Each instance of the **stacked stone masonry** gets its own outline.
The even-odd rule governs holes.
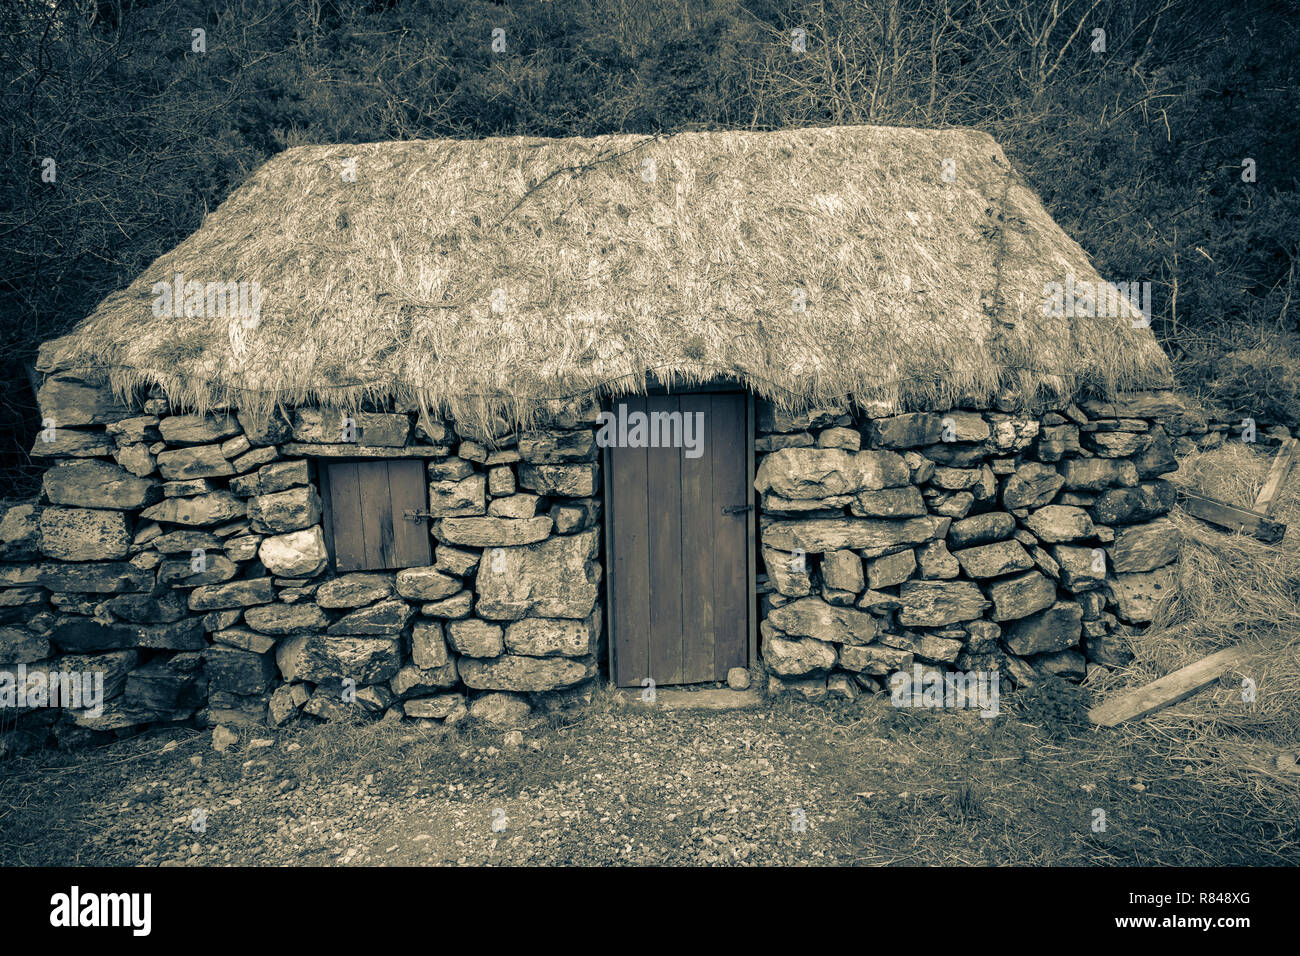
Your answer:
[[[796,415],[762,412],[756,441],[762,565],[761,640],[771,693],[793,693],[814,699],[883,691],[889,674],[899,670],[995,670],[1013,686],[1029,686],[1046,674],[1078,681],[1092,668],[1120,666],[1133,659],[1128,642],[1151,621],[1154,606],[1170,583],[1180,538],[1167,513],[1175,502],[1174,488],[1164,476],[1176,469],[1175,443],[1211,444],[1214,432],[1167,393],[1141,393],[1116,402],[1085,402],[1031,415],[958,409],[863,420],[838,407]]]
[[[67,742],[169,721],[281,726],[303,714],[327,720],[352,711],[454,724],[470,714],[505,726],[520,721],[536,708],[566,707],[587,697],[602,658],[599,465],[594,429],[599,409],[582,403],[557,408],[545,426],[518,436],[479,434],[450,422],[426,422],[416,410],[353,413],[301,409],[254,419],[235,410],[173,415],[159,396],[122,406],[104,385],[67,374],[49,378],[38,393],[44,424],[32,454],[48,464],[40,500],[0,510],[0,671],[104,673],[103,713],[33,707],[19,714],[18,727],[28,735]],[[336,574],[329,568],[318,469],[343,458],[423,460],[428,471],[432,566]]]

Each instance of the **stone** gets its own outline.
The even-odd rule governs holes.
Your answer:
[[[1129,636],[1121,631],[1117,630],[1107,632],[1103,630],[1100,634],[1086,636],[1084,642],[1086,656],[1088,660],[1110,667],[1122,667],[1132,662],[1134,658]]]
[[[315,595],[316,602],[321,608],[338,609],[351,609],[375,603],[392,595],[394,590],[394,583],[391,576],[373,573],[356,572],[343,575],[325,582],[320,586]]]
[[[205,445],[215,443],[240,433],[241,429],[234,416],[202,415],[189,414],[165,417],[158,423],[158,431],[162,439],[170,445]]]
[[[1104,585],[1106,574],[1106,561],[1104,552],[1100,549],[1062,545],[1056,545],[1050,550],[1059,567],[1060,575],[1059,582],[1064,589],[1076,593],[1098,588]]]
[[[50,503],[86,508],[137,510],[162,498],[158,482],[136,476],[116,465],[93,459],[59,463],[43,475],[43,490]]]
[[[429,480],[434,481],[460,480],[475,473],[473,465],[468,461],[458,457],[440,461],[429,462],[426,467]]]
[[[388,599],[351,612],[330,626],[327,633],[331,635],[393,635],[401,633],[414,614],[413,610],[403,601],[396,599]]]
[[[480,551],[467,551],[455,548],[443,543],[439,543],[436,548],[435,558],[435,568],[444,573],[459,577],[466,575],[476,567],[480,560]]]
[[[1122,431],[1103,432],[1102,431],[1083,433],[1080,440],[1083,448],[1103,458],[1123,458],[1139,454],[1147,448],[1151,441],[1147,434]]]
[[[268,723],[274,727],[282,727],[292,719],[305,701],[299,701],[294,692],[294,688],[302,688],[303,685],[282,684],[273,691],[268,702]],[[304,687],[300,693],[305,696],[306,692]]]
[[[487,476],[488,493],[496,498],[513,495],[516,490],[516,482],[513,469],[508,465],[501,465],[489,469]]]
[[[964,491],[975,487],[980,483],[982,475],[980,469],[938,466],[931,480],[931,486],[952,491]]]
[[[907,580],[916,568],[915,556],[913,550],[906,550],[883,556],[869,561],[867,565],[867,584],[872,589],[879,589],[900,584]]]
[[[480,562],[476,579],[478,597],[477,612],[480,617],[492,620],[516,620],[528,616],[568,618],[583,620],[591,613],[598,595],[601,570],[595,560],[599,553],[598,533],[593,530],[570,536],[555,537],[527,546],[502,548],[499,556]]]
[[[205,665],[210,689],[245,695],[261,694],[269,690],[276,673],[275,662],[269,654],[260,654],[223,646],[212,646],[205,653]]]
[[[241,580],[222,584],[200,587],[191,592],[188,604],[192,611],[207,611],[266,604],[276,599],[271,577],[262,578]]]
[[[975,584],[967,581],[908,581],[902,585],[899,596],[901,607],[898,613],[899,623],[903,626],[938,627],[979,618],[989,603]]]
[[[213,641],[218,644],[222,644],[256,654],[264,654],[273,649],[277,639],[245,628],[228,627],[217,631],[213,635]]]
[[[461,679],[466,686],[478,690],[508,690],[524,692],[538,692],[555,690],[581,683],[597,675],[597,666],[594,659],[555,658],[537,658],[514,655],[503,655],[492,659],[465,658],[458,662]]]
[[[332,636],[317,634],[299,634],[280,642],[276,648],[276,662],[284,680],[291,681],[303,680],[317,683],[333,679],[354,679],[358,685],[377,683],[396,676],[401,666],[401,642],[399,638],[384,637]]]
[[[1101,491],[1113,487],[1132,487],[1138,485],[1138,475],[1135,465],[1130,461],[1119,459],[1091,458],[1068,459],[1061,463],[1061,473],[1064,478],[1066,487],[1072,490]]]
[[[988,512],[960,520],[954,521],[947,536],[947,542],[950,548],[965,548],[990,543],[1008,538],[1014,533],[1016,524],[1014,517],[1005,512]]]
[[[3,626],[0,630],[0,662],[0,677],[4,669],[19,664],[27,664],[46,659],[50,656],[51,645],[49,639],[19,628]]]
[[[397,593],[408,600],[421,601],[437,601],[457,593],[462,587],[461,581],[456,577],[450,576],[432,567],[407,568],[397,573],[395,583]]]
[[[527,700],[515,694],[498,692],[490,692],[477,697],[469,705],[469,715],[478,720],[500,727],[515,727],[526,720],[531,710]]]
[[[239,536],[228,540],[225,544],[226,557],[230,560],[240,562],[251,560],[256,556],[261,540],[261,536]]]
[[[273,408],[265,412],[243,410],[236,412],[236,418],[245,436],[253,446],[271,446],[280,444],[291,437],[292,427],[281,409]]]
[[[518,451],[522,461],[531,463],[550,464],[569,462],[590,462],[597,458],[597,447],[595,438],[590,430],[568,431],[558,430],[524,432],[519,438]]]
[[[211,743],[213,750],[219,753],[223,753],[231,747],[238,743],[239,737],[237,733],[224,725],[218,725],[212,729]]]
[[[249,498],[247,513],[253,530],[261,533],[278,534],[304,529],[320,521],[320,501],[314,490],[309,487],[296,487],[280,492]]]
[[[457,456],[468,461],[481,464],[485,464],[488,452],[485,446],[479,442],[475,441],[463,441],[459,446],[457,450]]]
[[[218,491],[210,494],[187,498],[169,498],[143,511],[141,515],[143,519],[167,523],[194,526],[214,525],[245,514],[246,507],[244,502],[227,491]]]
[[[792,639],[784,638],[772,633],[764,635],[763,648],[763,660],[768,671],[782,677],[794,677],[824,673],[836,665],[837,656],[834,645],[807,637]]]
[[[233,459],[232,465],[237,473],[241,476],[258,468],[274,461],[278,456],[278,450],[272,446],[255,448]],[[226,444],[222,446],[223,454],[229,454]],[[247,436],[242,436],[240,440],[247,441]]]
[[[924,455],[938,465],[960,468],[967,468],[979,465],[988,454],[984,444],[952,443],[942,443],[927,446],[922,449]]]
[[[153,575],[123,562],[93,562],[81,563],[59,562],[44,562],[15,565],[0,565],[0,587],[27,586],[38,585],[57,592],[78,592],[111,593],[122,591],[145,591],[153,586]]]
[[[1046,506],[1067,482],[1051,465],[1032,462],[1025,462],[1018,467],[1013,475],[1008,477],[1002,489],[1002,507],[1008,511],[1019,508],[1030,508]]]
[[[912,485],[920,486],[926,484],[932,476],[936,466],[935,462],[914,451],[907,451],[902,454],[909,471],[909,480]]]
[[[822,580],[825,587],[837,590],[851,592],[855,595],[863,590],[865,586],[862,560],[856,553],[846,550],[827,552],[823,557],[821,568]]]
[[[1032,657],[1029,662],[1042,673],[1052,675],[1064,679],[1076,681],[1082,680],[1086,673],[1086,661],[1083,654],[1075,650],[1064,650],[1058,652],[1039,654]]]
[[[884,676],[899,670],[907,670],[912,666],[914,658],[910,651],[877,644],[857,646],[845,646],[840,649],[838,666],[846,671],[859,672],[879,676]]]
[[[903,413],[889,417],[872,419],[867,426],[867,439],[872,448],[913,448],[938,442],[943,439],[944,427],[941,416],[927,412]]]
[[[271,574],[292,577],[311,577],[323,570],[328,559],[322,529],[318,524],[307,529],[263,538],[257,554],[263,565]]]
[[[1094,520],[1106,525],[1116,525],[1148,521],[1165,514],[1172,509],[1176,498],[1175,488],[1169,481],[1157,479],[1134,487],[1117,488],[1105,491],[1096,498],[1091,509]]]
[[[165,482],[162,487],[163,495],[168,498],[177,497],[189,497],[213,492],[216,488],[209,479],[194,479],[186,481]]]
[[[916,486],[908,485],[904,487],[859,492],[852,500],[850,510],[853,515],[864,517],[878,517],[901,518],[920,516],[927,512],[920,490]]]
[[[812,589],[808,558],[763,546],[761,552],[769,581],[779,594],[792,598],[802,597],[811,593]]]
[[[583,464],[541,464],[521,463],[519,467],[518,482],[521,487],[542,495],[583,498],[595,495],[598,489],[598,468],[595,463]]]
[[[58,373],[47,377],[37,391],[37,400],[42,420],[50,419],[58,430],[69,426],[103,424],[131,418],[131,410],[119,403],[106,382],[91,377],[69,373]]]
[[[1000,622],[1022,618],[1052,606],[1056,601],[1055,583],[1035,569],[1013,577],[999,579],[988,584],[988,594],[993,603],[993,619]]]
[[[1148,391],[1121,393],[1111,400],[1091,400],[1081,403],[1083,409],[1092,419],[1123,418],[1161,419],[1175,416],[1183,411],[1183,403],[1171,391]]]
[[[404,702],[405,715],[412,718],[423,719],[446,719],[459,710],[465,710],[465,698],[463,694],[443,694],[431,697],[411,699]]]
[[[981,579],[993,578],[1033,568],[1035,564],[1032,558],[1016,540],[1005,540],[952,552],[969,578]]]
[[[809,637],[824,643],[864,644],[874,640],[878,624],[869,614],[850,608],[833,606],[814,595],[790,602],[770,612],[763,623],[791,637]]]
[[[469,590],[464,590],[451,597],[441,601],[431,602],[421,606],[421,615],[450,619],[461,619],[469,616],[471,611],[473,598]]]
[[[974,495],[966,491],[960,491],[935,501],[931,506],[931,510],[935,513],[949,517],[955,520],[963,519],[969,512],[975,501]]]
[[[544,540],[552,531],[552,522],[549,515],[520,520],[488,517],[442,518],[435,523],[433,533],[439,542],[472,547],[513,547],[532,544]]]
[[[549,513],[553,520],[556,533],[567,534],[593,527],[599,519],[600,511],[600,501],[588,499],[553,504]],[[525,497],[517,494],[514,498]]]
[[[454,650],[463,655],[478,658],[489,658],[499,656],[504,651],[503,628],[499,625],[494,625],[478,619],[452,621],[447,627],[447,638]]]
[[[66,617],[59,619],[50,634],[50,639],[59,650],[66,652],[81,653],[132,648],[159,650],[199,650],[207,646],[200,618],[190,618],[171,623],[148,625],[125,623],[106,623],[89,618]]]
[[[778,409],[766,400],[758,400],[757,405],[757,430],[761,433],[780,433],[797,432],[826,427],[831,424],[847,410],[841,406],[815,407],[800,411],[786,411]]]
[[[247,437],[241,434],[236,436],[221,444],[220,449],[223,455],[229,460],[234,460],[250,451],[251,445]]]
[[[751,681],[748,669],[741,667],[733,667],[728,670],[726,681],[729,688],[733,690],[741,691],[746,690],[750,687]]]
[[[777,512],[801,514],[818,513],[823,516],[828,516],[854,503],[854,496],[843,495],[817,499],[788,499],[764,493],[761,497],[761,509],[762,513]]]
[[[935,541],[922,545],[915,552],[919,574],[921,578],[929,580],[941,580],[955,578],[960,574],[960,567],[958,562],[949,551],[944,541]]]
[[[585,621],[560,619],[528,618],[510,623],[505,629],[504,646],[510,653],[536,657],[585,657],[595,653],[599,627],[599,616],[594,614]],[[463,621],[449,625],[454,628]]]
[[[1176,525],[1169,518],[1161,518],[1145,524],[1132,524],[1117,529],[1114,544],[1108,549],[1113,569],[1117,573],[1148,572],[1167,565],[1178,557],[1181,544],[1181,535]]]
[[[285,635],[305,631],[315,631],[324,628],[328,621],[323,611],[314,604],[286,604],[282,602],[251,607],[244,614],[245,621],[251,628],[264,634]]]
[[[159,440],[161,436],[158,426],[160,420],[158,416],[152,415],[143,415],[124,419],[114,422],[106,423],[105,432],[113,437],[120,443],[151,443]]]
[[[48,557],[69,561],[110,560],[125,557],[130,549],[132,538],[127,516],[123,512],[83,508],[49,507],[41,512],[39,522],[42,553]]]
[[[901,456],[891,452],[871,451],[853,453],[837,448],[788,448],[766,455],[759,466],[754,484],[756,490],[791,499],[822,498],[839,495],[848,495],[908,484],[908,469]]]
[[[786,551],[802,550],[808,553],[822,553],[835,550],[866,550],[918,544],[939,536],[943,519],[927,516],[896,521],[864,518],[819,518],[763,523],[760,539],[764,545]]]
[[[836,426],[824,430],[819,433],[816,440],[816,446],[820,448],[840,448],[852,452],[860,451],[861,444],[861,434],[853,429]]]
[[[156,455],[157,468],[163,478],[169,480],[182,480],[206,477],[220,477],[234,474],[234,468],[221,453],[218,445],[206,445],[165,450]]]
[[[81,431],[73,428],[57,427],[51,431],[43,430],[39,432],[30,452],[31,457],[92,457],[112,455],[115,449],[114,441],[107,433],[95,431]]]
[[[231,480],[230,488],[234,493],[244,496],[266,495],[288,490],[292,488],[309,484],[308,464],[304,459],[286,461],[272,462],[252,473]]]
[[[450,659],[445,641],[443,627],[436,622],[418,621],[413,626],[411,638],[412,660],[416,667],[423,669],[443,667],[449,663]]]
[[[535,517],[539,499],[538,495],[526,494],[508,494],[504,497],[495,498],[487,504],[487,512],[490,517],[517,519],[530,519]],[[556,524],[555,530],[560,533],[566,533],[575,529],[583,517],[582,509],[562,507],[551,511],[550,516]],[[557,512],[565,512],[566,528],[560,528],[557,521]]]
[[[801,698],[810,703],[817,703],[825,700],[828,695],[825,679],[819,676],[811,679],[782,679],[773,674],[769,674],[767,693],[769,697],[788,695]]]
[[[2,514],[0,518],[0,559],[8,561],[22,561],[37,557],[40,552],[40,510],[35,504],[19,503],[6,508],[1,504]]]
[[[964,645],[960,639],[943,637],[932,634],[907,632],[903,634],[888,634],[882,635],[881,641],[894,649],[905,651],[922,660],[940,663],[953,663],[962,651]]]
[[[182,619],[185,615],[185,608],[179,595],[168,590],[153,594],[139,593],[119,595],[108,600],[105,607],[116,618],[134,623],[145,624],[170,623]]]
[[[1023,523],[1041,540],[1048,543],[1066,543],[1092,537],[1096,531],[1087,512],[1078,507],[1063,505],[1048,505],[1035,510]]]
[[[139,662],[139,653],[135,648],[87,655],[82,654],[61,656],[53,659],[50,663],[50,672],[62,672],[103,673],[103,699],[108,700],[116,697],[124,692],[129,673],[137,667]],[[9,658],[3,658],[14,663],[19,662]]]
[[[419,697],[455,687],[459,681],[457,662],[453,659],[449,659],[448,663],[442,666],[422,669],[415,666],[404,666],[390,679],[389,686],[392,692],[400,698]]]
[[[773,434],[755,438],[755,450],[758,455],[790,447],[810,447],[814,445],[814,438],[807,431],[790,434]]]
[[[1153,425],[1149,433],[1150,444],[1132,459],[1140,478],[1143,482],[1178,469],[1178,463],[1166,431],[1159,425]]]
[[[994,649],[996,643],[1001,633],[1001,627],[996,622],[980,620],[969,622],[966,627],[968,633],[966,648],[970,653],[983,653]]]
[[[410,421],[406,414],[373,413],[315,408],[298,408],[294,415],[293,438],[297,443],[319,444],[355,443],[360,446],[399,447],[406,444],[410,431]],[[345,419],[350,419],[350,428],[345,429]]]
[[[474,474],[457,481],[447,481],[429,482],[429,514],[434,517],[448,517],[484,515],[486,507],[486,477],[481,474]]]
[[[1010,652],[1021,656],[1060,651],[1078,644],[1082,634],[1082,610],[1077,603],[1065,601],[1057,601],[1044,610],[1019,618],[1005,628],[1002,637],[1003,644]]]

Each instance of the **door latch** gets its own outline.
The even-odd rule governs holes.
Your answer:
[[[742,514],[747,513],[753,510],[753,504],[744,504],[740,505],[725,506],[721,508],[722,514],[727,515]]]
[[[404,512],[404,520],[413,521],[418,521],[431,519],[434,517],[429,511],[421,510],[408,510]]]

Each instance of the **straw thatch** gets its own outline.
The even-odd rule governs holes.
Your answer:
[[[1149,331],[1127,320],[1044,316],[1044,283],[1099,279],[1080,247],[1058,228],[988,135],[976,131],[843,127],[772,132],[696,132],[665,136],[398,142],[292,148],[265,164],[186,240],[160,258],[131,286],[108,297],[75,331],[42,349],[40,368],[102,367],[119,389],[156,384],[179,406],[314,404],[348,407],[391,399],[478,419],[489,413],[528,421],[542,402],[591,392],[628,393],[643,389],[649,376],[678,385],[728,376],[789,408],[850,398],[871,411],[951,407],[956,400],[987,400],[1007,388],[1027,397],[1159,386],[1168,383],[1168,362]],[[259,282],[264,300],[256,327],[219,316],[155,318],[153,285],[177,274],[202,282]],[[355,157],[355,181],[347,182],[345,160]]]

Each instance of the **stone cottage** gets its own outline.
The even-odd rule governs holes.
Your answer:
[[[355,714],[455,723],[468,714],[508,724],[539,708],[571,706],[602,680],[630,687],[709,683],[761,669],[766,689],[813,698],[878,691],[898,668],[998,669],[1015,685],[1123,663],[1167,581],[1179,545],[1170,523],[1172,439],[1195,427],[1167,391],[1170,370],[1137,301],[1104,282],[983,132],[846,127],[775,132],[409,142],[292,148],[266,163],[187,239],[39,354],[41,430],[32,453],[49,466],[39,500],[10,507],[0,520],[0,671],[102,674],[102,708],[19,706],[21,726],[65,738],[176,720],[270,724]]]

